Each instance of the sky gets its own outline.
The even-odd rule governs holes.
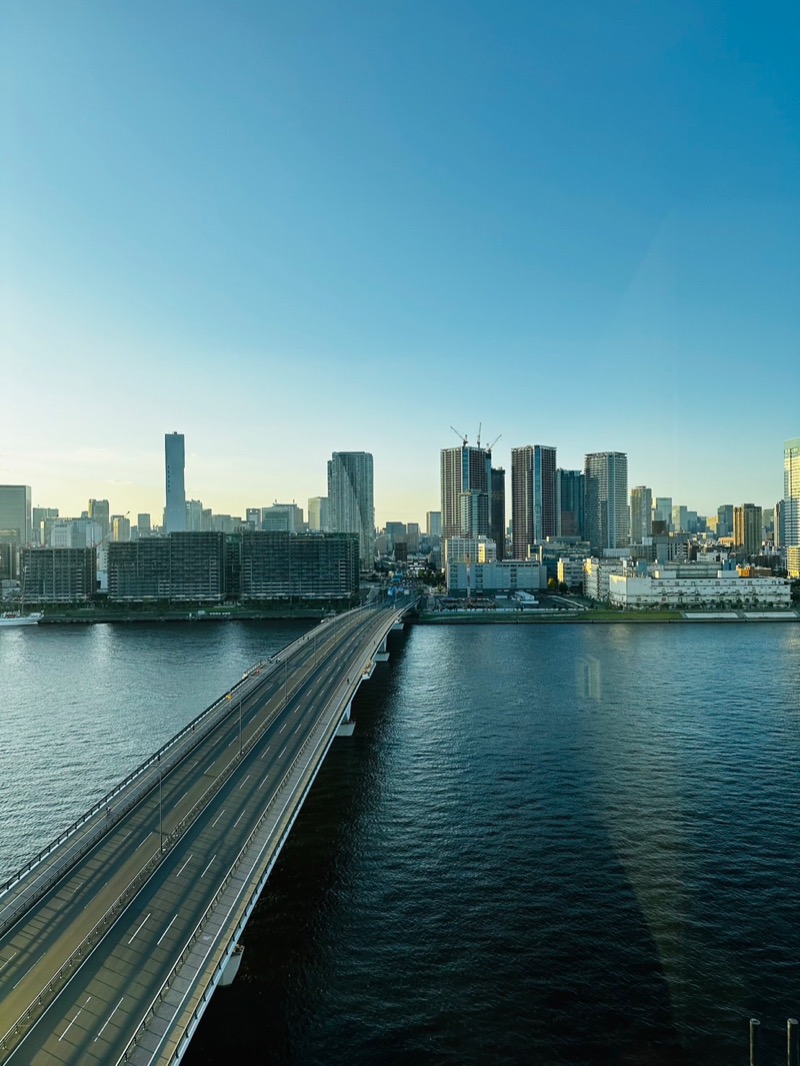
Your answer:
[[[458,443],[453,430],[494,445],[494,462],[509,469],[512,446],[555,444],[560,467],[581,468],[587,451],[627,451],[630,481],[706,515],[723,503],[773,504],[783,493],[783,442],[800,434],[800,7],[794,2],[533,2],[295,0],[247,3],[4,0],[0,12],[0,483],[31,484],[34,504],[77,516],[91,497],[109,498],[113,512],[161,512],[164,502],[164,433],[185,433],[187,494],[222,514],[326,493],[326,462],[333,450],[367,450],[374,454],[376,520],[420,521],[439,506],[439,452]]]

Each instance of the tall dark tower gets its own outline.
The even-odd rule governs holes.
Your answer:
[[[504,557],[505,537],[505,471],[503,467],[491,469],[490,537],[496,542],[496,558],[501,561]]]

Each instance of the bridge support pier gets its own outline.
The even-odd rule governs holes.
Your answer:
[[[351,719],[351,715],[352,699],[348,703],[336,732],[335,736],[352,736],[355,728],[355,721]]]
[[[387,642],[387,638],[385,636],[374,656],[375,662],[387,662],[389,659],[389,655]]]

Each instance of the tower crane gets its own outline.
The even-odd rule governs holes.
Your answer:
[[[468,442],[468,437],[457,430],[454,426],[450,425],[450,427],[453,431],[462,441],[462,446],[466,446]]]

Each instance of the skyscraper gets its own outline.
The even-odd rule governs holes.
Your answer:
[[[627,454],[618,452],[588,453],[585,458],[585,508],[586,536],[593,550],[600,552],[604,549],[613,549],[627,546],[629,542],[627,473]]]
[[[742,548],[746,556],[756,555],[760,552],[762,543],[762,508],[752,503],[746,503],[741,506],[734,507],[734,546]]]
[[[308,525],[309,531],[316,532],[324,532],[328,530],[329,526],[329,502],[327,497],[317,497],[308,498]]]
[[[88,502],[88,517],[100,525],[101,534],[102,540],[108,540],[111,531],[110,510],[110,505],[108,499],[97,499],[91,498]]]
[[[556,504],[557,522],[556,535],[562,537],[583,537],[585,524],[584,513],[584,472],[580,470],[570,470],[558,468],[556,472]]]
[[[663,527],[659,527],[659,532],[668,533],[672,527],[672,511],[673,505],[671,497],[656,497],[653,514],[653,522],[663,523]]]
[[[373,477],[373,455],[366,452],[334,452],[328,463],[328,493],[330,526],[333,532],[356,533],[359,537],[360,564],[362,571],[372,571],[374,563],[375,539]]]
[[[784,448],[784,493],[781,517],[781,531],[784,547],[800,547],[800,438],[786,440]]]
[[[501,562],[504,558],[505,540],[505,468],[491,468],[490,532],[490,536],[496,543],[496,559]]]
[[[734,508],[732,504],[725,504],[718,507],[717,514],[717,537],[729,537],[733,536],[733,516]]]
[[[491,450],[477,446],[470,446],[465,442],[461,447],[441,449],[442,537],[447,538],[457,536],[475,537],[489,534],[489,499],[491,491]],[[468,521],[476,520],[478,528],[464,528],[463,523],[464,518]],[[473,493],[482,499],[462,499],[462,495]]]
[[[556,489],[556,448],[541,445],[512,448],[512,530],[513,558],[520,560],[527,559],[529,547],[555,535],[557,530]]]
[[[32,514],[31,491],[30,486],[20,485],[0,485],[0,530],[14,534],[18,548],[24,548],[30,546],[32,535]]]
[[[166,507],[165,512],[166,533],[184,532],[186,528],[186,506],[184,474],[185,470],[185,452],[184,435],[174,432],[165,436]]]
[[[652,490],[645,486],[636,486],[631,490],[630,513],[631,518],[630,539],[632,544],[641,545],[645,537],[650,537],[652,526]]]

